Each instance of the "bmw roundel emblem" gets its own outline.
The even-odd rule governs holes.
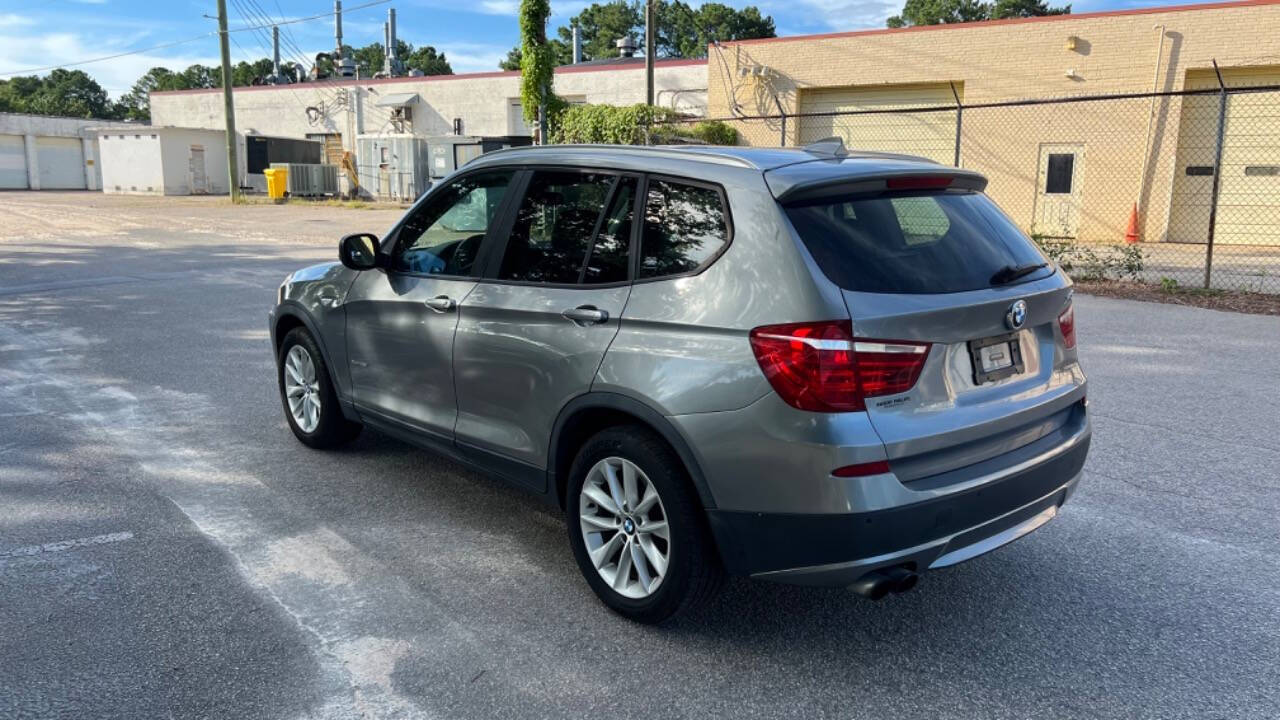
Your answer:
[[[1021,328],[1024,324],[1026,320],[1027,310],[1027,306],[1024,300],[1018,300],[1012,304],[1005,317],[1005,322],[1009,329],[1016,330]]]

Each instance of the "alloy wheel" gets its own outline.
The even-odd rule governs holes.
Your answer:
[[[667,572],[671,555],[671,543],[667,516],[657,489],[641,469],[631,461],[618,457],[608,457],[599,461],[588,471],[579,496],[579,522],[590,561],[603,580],[617,593],[630,599],[643,599],[656,592]]]
[[[287,354],[284,365],[284,385],[290,413],[296,425],[305,433],[313,433],[319,425],[321,407],[320,390],[317,380],[315,364],[307,350],[302,345],[294,345]]]

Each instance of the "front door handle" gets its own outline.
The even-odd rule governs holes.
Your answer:
[[[425,301],[426,306],[437,313],[443,313],[448,312],[456,308],[456,301],[446,295],[441,295],[429,299]]]
[[[602,324],[608,320],[608,312],[589,305],[584,305],[578,307],[566,310],[562,312],[562,316],[580,325]]]

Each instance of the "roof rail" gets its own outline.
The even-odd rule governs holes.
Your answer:
[[[832,136],[805,145],[802,150],[807,153],[823,157],[838,158],[847,157],[849,153],[845,146],[842,138],[838,136]]]

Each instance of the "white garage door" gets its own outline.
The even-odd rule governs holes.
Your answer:
[[[82,141],[78,138],[46,137],[36,137],[37,165],[39,169],[40,188],[45,190],[66,189],[86,189],[86,183]]]
[[[1280,104],[1277,93],[1247,94],[1230,94],[1227,106],[1214,244],[1280,244],[1280,213],[1274,200],[1280,193]],[[1169,227],[1170,241],[1207,243],[1220,97],[1214,94],[1183,97]],[[1223,77],[1228,86],[1280,85],[1280,67],[1258,68],[1223,68]],[[1186,89],[1210,89],[1219,87],[1213,71],[1188,71]]]
[[[834,136],[842,137],[848,148],[903,153],[922,156],[950,165],[954,160],[955,127],[956,117],[954,110],[922,113],[879,113],[856,115],[836,115],[798,118],[798,134],[801,145]],[[955,107],[955,98],[949,83],[914,84],[814,89],[800,91],[800,113],[833,113],[866,110],[885,110],[945,106]],[[957,90],[963,98],[961,85],[957,82]]]
[[[0,135],[0,189],[27,189],[28,183],[24,138],[19,135]]]

